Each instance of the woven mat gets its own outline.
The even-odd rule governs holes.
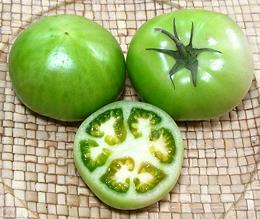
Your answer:
[[[259,161],[260,153],[260,101],[260,4],[258,0],[212,0],[180,1],[125,0],[106,0],[62,2],[57,0],[0,0],[0,40],[0,144],[0,218],[129,218],[133,219],[158,218],[164,219],[177,218],[260,218],[260,165]],[[240,105],[230,113],[217,120],[202,122],[188,122],[178,123],[183,135],[185,146],[185,158],[181,176],[174,190],[161,201],[147,208],[137,211],[118,211],[102,204],[84,184],[76,171],[72,157],[72,148],[74,136],[79,124],[60,123],[34,114],[20,103],[13,91],[7,68],[7,59],[10,48],[14,39],[21,30],[44,15],[60,14],[64,13],[81,15],[94,20],[110,30],[120,43],[125,54],[130,41],[135,33],[137,28],[147,20],[159,14],[176,10],[179,8],[203,8],[222,12],[228,15],[236,21],[248,37],[254,56],[256,78],[247,96]],[[138,99],[128,80],[122,98],[129,99]]]

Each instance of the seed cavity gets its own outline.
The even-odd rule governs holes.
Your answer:
[[[139,168],[137,177],[135,178],[134,179],[135,188],[138,193],[143,193],[147,192],[157,186],[165,177],[166,176],[163,171],[151,164],[147,162],[144,162]]]
[[[93,172],[97,167],[102,166],[106,163],[107,160],[111,153],[111,152],[109,149],[105,148],[100,149],[99,147],[100,147],[96,141],[89,139],[87,140],[81,140],[80,143],[80,147],[82,159],[85,165],[89,170],[89,171]]]
[[[117,192],[124,193],[128,191],[130,184],[130,177],[135,165],[133,159],[129,157],[125,157],[125,158],[116,159],[112,161],[107,170],[101,177],[100,180],[104,183],[111,189]]]
[[[139,108],[132,108],[130,115],[127,122],[128,122],[128,125],[131,132],[134,136],[136,138],[138,138],[142,136],[142,130],[143,130],[147,129],[148,123],[149,125],[151,130],[151,127],[156,125],[160,123],[161,121],[161,117],[160,117],[155,113],[154,112]]]
[[[92,121],[90,123],[86,129],[86,132],[90,135],[94,137],[104,137],[104,141],[108,144],[112,146],[123,142],[125,140],[126,136],[126,131],[124,125],[124,121],[122,109],[119,108],[115,109],[108,110],[98,116]]]
[[[175,152],[175,142],[173,137],[171,133],[168,129],[164,128],[159,128],[161,129],[153,130],[151,133],[150,137],[151,145],[149,149],[151,153],[153,153],[156,158],[160,160],[160,162],[165,163],[171,163],[173,160]]]

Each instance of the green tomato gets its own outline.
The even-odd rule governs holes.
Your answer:
[[[182,10],[158,16],[152,19],[146,23],[139,29],[131,42],[127,57],[127,69],[132,83],[135,89],[144,100],[157,106],[163,109],[171,115],[175,120],[201,120],[217,117],[231,110],[238,105],[247,92],[251,84],[253,75],[253,63],[252,58],[246,38],[237,24],[228,17],[222,14],[203,10],[191,9],[193,10]]]
[[[96,195],[100,199],[109,206],[120,209],[136,209],[145,207],[163,198],[168,192],[172,190],[180,174],[183,158],[183,145],[180,131],[170,116],[160,109],[152,105],[139,102],[119,101],[108,105],[102,108],[87,118],[81,125],[76,133],[73,151],[75,164],[83,180]]]
[[[82,120],[102,106],[112,101],[118,97],[123,89],[125,77],[125,60],[119,45],[113,36],[100,25],[83,17],[72,15],[59,15],[55,16],[46,17],[33,24],[19,35],[12,47],[9,59],[9,69],[12,82],[17,95],[23,103],[37,113],[59,120],[70,121]]]

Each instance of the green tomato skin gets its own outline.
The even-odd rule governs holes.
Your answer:
[[[228,17],[222,14],[203,10],[187,9],[157,16],[146,23],[139,29],[131,42],[127,57],[127,68],[129,76],[134,87],[139,94],[144,100],[161,108],[167,112],[176,120],[204,120],[220,116],[229,111],[239,104],[241,100],[246,94],[251,84],[253,76],[253,61],[247,41],[242,31],[237,24]],[[211,48],[222,52],[223,53],[205,52],[201,53],[198,57],[199,64],[197,80],[197,87],[193,86],[190,71],[183,68],[176,73],[173,79],[175,86],[175,90],[169,78],[169,72],[176,61],[171,57],[154,51],[147,51],[146,48],[160,48],[176,50],[175,44],[171,41],[163,34],[153,29],[156,28],[161,28],[173,33],[173,19],[176,19],[177,32],[181,40],[186,46],[189,42],[192,21],[194,24],[193,48]]]
[[[181,169],[183,160],[184,152],[182,137],[178,127],[172,118],[166,113],[160,109],[150,104],[140,102],[124,101],[118,101],[105,106],[89,116],[80,126],[75,137],[73,150],[73,154],[75,165],[82,179],[97,197],[106,204],[114,208],[125,210],[132,210],[146,207],[160,200],[165,197],[165,195],[171,191],[175,185],[181,173]],[[130,190],[125,193],[119,193],[112,190],[102,183],[99,178],[95,177],[95,174],[103,173],[103,171],[99,169],[95,170],[95,172],[90,172],[83,163],[79,145],[80,139],[87,136],[85,130],[90,121],[91,121],[99,115],[107,110],[115,108],[124,108],[124,116],[130,113],[131,107],[140,107],[157,113],[163,120],[161,125],[167,127],[172,133],[175,140],[176,149],[173,164],[162,164],[165,165],[169,165],[169,168],[164,181],[159,184],[158,186],[146,193],[137,193],[133,188],[133,182],[130,183]],[[130,130],[128,130],[128,135],[131,135]],[[121,146],[112,146],[116,148]],[[142,156],[141,154],[136,156]],[[108,160],[106,165],[108,165]]]
[[[59,120],[68,121],[72,121],[83,120],[88,115],[104,105],[112,101],[118,97],[123,89],[125,78],[125,60],[119,45],[113,36],[101,26],[94,22],[82,17],[74,15],[59,15],[55,16],[46,17],[32,25],[20,34],[16,40],[11,50],[9,60],[9,69],[12,82],[17,95],[24,104],[37,113]]]

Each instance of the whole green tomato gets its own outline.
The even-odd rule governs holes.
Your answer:
[[[125,76],[125,61],[120,47],[112,34],[96,23],[83,17],[72,15],[60,15],[54,16],[46,17],[33,24],[19,35],[12,47],[9,59],[9,69],[12,82],[17,95],[24,104],[37,113],[59,120],[68,121],[73,121],[82,120],[102,106],[116,99],[120,94],[124,86]]]
[[[135,89],[144,100],[157,106],[163,109],[177,120],[201,120],[217,117],[231,110],[238,105],[247,92],[251,84],[253,75],[253,63],[252,58],[246,38],[237,24],[228,17],[222,14],[203,10],[191,9],[193,10],[182,10],[158,16],[145,23],[137,32],[130,45],[127,58],[127,68],[132,83]]]

